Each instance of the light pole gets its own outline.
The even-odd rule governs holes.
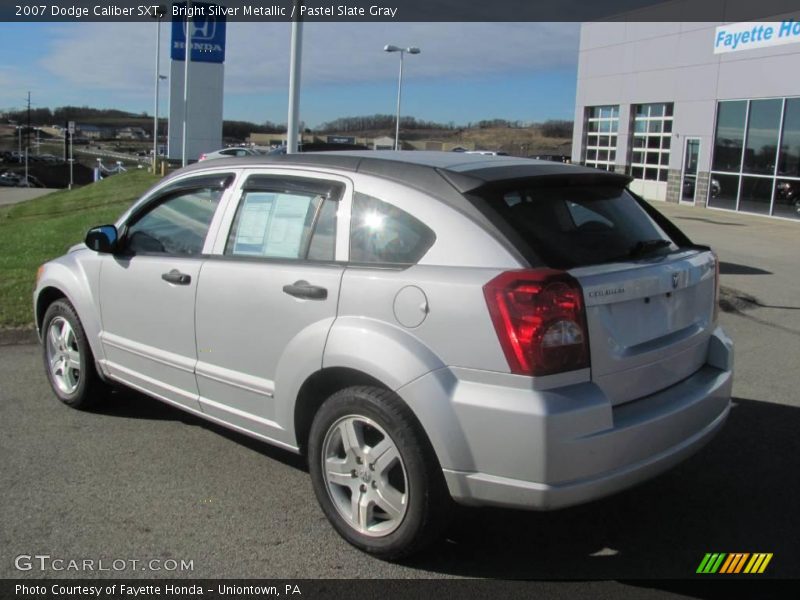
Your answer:
[[[158,147],[158,125],[159,103],[159,95],[160,81],[167,77],[160,75],[160,37],[161,19],[165,13],[165,7],[158,6],[155,16],[157,33],[156,38],[155,71],[154,111],[153,140],[153,152],[152,165],[154,175],[157,171]]]
[[[290,62],[289,101],[287,123],[287,154],[298,153],[299,109],[302,56],[302,45],[303,23],[300,17],[300,8],[303,0],[294,0],[294,10],[297,16],[292,22],[291,35]]]
[[[182,167],[187,166],[187,128],[189,104],[188,94],[189,84],[189,70],[191,58],[191,48],[193,32],[193,17],[187,16],[192,14],[191,10],[192,6],[191,0],[187,0],[187,12],[185,32],[184,78],[183,101],[182,145]]]
[[[418,54],[422,51],[417,47],[412,47],[402,48],[392,45],[386,45],[383,50],[390,53],[395,52],[400,52],[400,62],[398,84],[396,115],[395,150],[400,150],[399,141],[400,115],[401,99],[403,70],[403,59],[406,52],[410,54]]]

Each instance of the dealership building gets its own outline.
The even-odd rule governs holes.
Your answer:
[[[800,220],[800,15],[777,15],[757,23],[695,22],[648,22],[639,15],[636,22],[624,21],[583,23],[581,31],[572,162],[629,174],[633,179],[631,189],[650,199]]]

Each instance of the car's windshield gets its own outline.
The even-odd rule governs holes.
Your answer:
[[[677,245],[648,215],[627,191],[617,186],[553,186],[516,185],[494,188],[471,196],[517,247],[527,245],[547,266],[564,269],[596,264],[635,259],[668,253],[677,249]]]

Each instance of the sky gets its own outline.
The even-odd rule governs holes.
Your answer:
[[[405,56],[402,115],[456,125],[496,118],[525,122],[573,118],[578,54],[579,23],[306,23],[304,27],[300,117],[309,128],[339,117],[395,113],[399,56],[382,51],[386,44],[421,47],[421,55]],[[30,90],[33,107],[87,106],[153,114],[156,23],[0,23],[0,28],[0,109],[21,109]],[[287,122],[290,23],[228,23],[225,69],[224,118],[256,122]],[[162,25],[161,73],[169,74],[169,22]],[[162,84],[160,115],[167,114],[168,84]]]

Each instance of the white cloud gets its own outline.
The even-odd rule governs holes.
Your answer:
[[[120,91],[149,94],[153,80],[153,70],[155,59],[155,23],[108,23],[88,22],[84,23],[63,25],[54,31],[49,53],[38,62],[51,76],[71,85],[113,92]],[[162,37],[167,37],[168,26],[162,24]]]
[[[397,56],[384,53],[381,48],[388,43],[422,47],[422,55],[407,58],[408,69],[416,80],[440,80],[444,78],[473,78],[514,71],[527,72],[574,65],[577,60],[579,29],[575,23],[447,23],[337,24],[307,23],[304,28],[302,85],[389,81],[397,76]],[[80,23],[60,26],[51,42],[49,53],[39,63],[50,75],[70,85],[112,92],[145,96],[151,94],[155,53],[155,23]],[[226,66],[226,93],[278,91],[287,87],[290,25],[285,23],[249,23],[233,22],[228,24]],[[162,24],[162,71],[167,72],[170,23]]]
[[[303,67],[303,84],[368,82],[391,80],[396,77],[398,57],[382,52],[383,45],[420,46],[422,55],[407,58],[407,67],[416,79],[467,78],[511,71],[532,71],[576,64],[579,28],[574,24],[521,23],[463,23],[335,24],[307,23],[304,28]],[[226,66],[226,85],[237,91],[241,89],[280,89],[286,85],[288,69],[289,26],[272,28],[268,33],[261,24],[240,23],[241,37],[229,36]]]

